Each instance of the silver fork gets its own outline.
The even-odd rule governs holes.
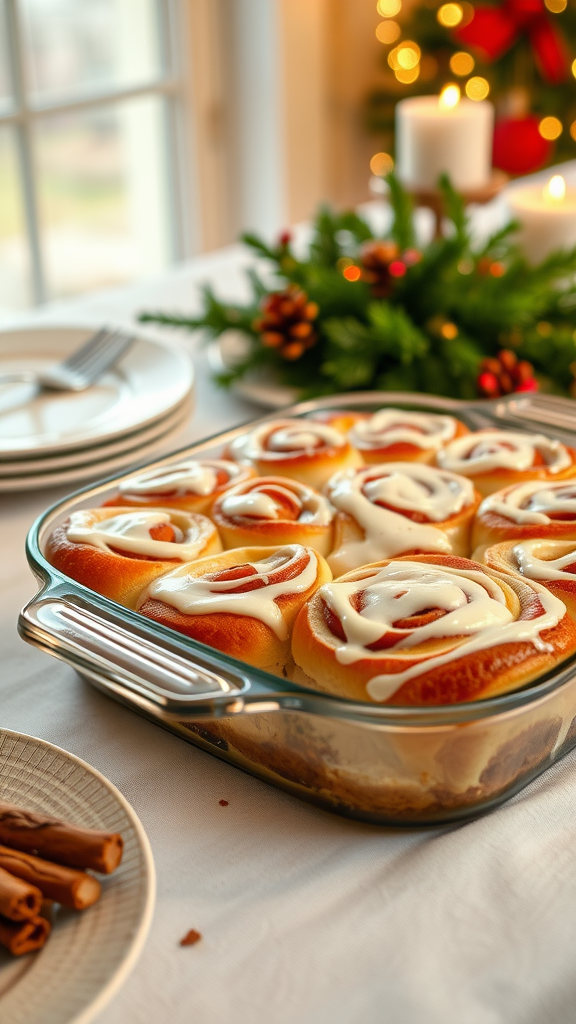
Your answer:
[[[10,372],[4,374],[0,373],[0,385],[18,382],[36,383],[43,388],[62,391],[81,391],[86,389],[120,358],[133,342],[135,338],[119,329],[111,329],[104,327],[91,337],[64,361],[42,371],[26,370]]]

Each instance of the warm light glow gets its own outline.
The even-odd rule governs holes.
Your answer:
[[[399,37],[401,33],[401,29],[397,22],[393,21],[385,21],[378,24],[376,31],[376,36],[380,42],[386,45],[394,43]]]
[[[462,259],[457,265],[457,269],[460,274],[464,275],[468,275],[474,272],[474,263],[469,259]]]
[[[405,70],[413,70],[419,63],[421,52],[419,46],[415,43],[411,41],[406,41],[398,45],[398,54],[397,59],[401,68]]]
[[[465,88],[468,98],[475,101],[479,101],[483,100],[488,96],[490,89],[488,81],[482,77],[478,76],[470,79],[468,81]]]
[[[343,275],[345,279],[349,281],[354,282],[359,280],[361,276],[361,271],[359,267],[353,265],[348,267],[343,271]]]
[[[420,69],[418,65],[412,69],[408,69],[398,68],[394,73],[397,80],[403,84],[410,84],[414,82],[418,79]]]
[[[564,201],[566,193],[566,185],[565,180],[562,175],[555,175],[551,177],[543,191],[545,200],[555,203],[561,203]]]
[[[553,330],[552,325],[548,322],[544,321],[540,321],[536,326],[537,332],[543,337],[548,337],[552,334]]]
[[[566,9],[567,5],[567,0],[545,0],[545,6],[553,13],[562,13]]]
[[[376,176],[381,177],[391,172],[394,167],[394,162],[392,157],[387,152],[378,152],[370,159],[370,171]]]
[[[441,6],[437,13],[437,19],[442,26],[453,28],[460,24],[463,18],[463,11],[461,5],[458,3],[446,3]]]
[[[400,0],[378,0],[377,7],[378,13],[383,17],[395,17],[401,9],[402,4]]]
[[[458,53],[453,54],[450,60],[450,67],[453,73],[461,77],[469,75],[474,70],[475,62],[471,54],[463,51],[456,52]]]
[[[572,63],[571,68],[573,76],[576,78],[576,61],[575,59]]]
[[[570,129],[570,134],[572,138],[576,141],[576,120],[571,124]]]
[[[555,140],[562,134],[562,123],[555,117],[550,116],[543,118],[539,125],[539,131],[542,137],[547,140]]]
[[[447,322],[440,327],[440,332],[443,337],[449,340],[453,339],[458,335],[458,329],[455,323]]]
[[[460,88],[455,84],[449,84],[443,88],[438,101],[441,108],[446,110],[455,108],[458,104],[460,100]]]

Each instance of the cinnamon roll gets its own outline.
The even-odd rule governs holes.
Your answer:
[[[328,561],[334,575],[338,576],[361,565],[409,552],[430,551],[468,555],[471,521],[481,499],[470,480],[450,472],[415,462],[393,462],[340,473],[330,479],[326,487],[326,495],[337,510],[334,522],[334,547]]]
[[[514,484],[530,480],[555,481],[573,478],[576,474],[576,451],[542,435],[492,429],[485,429],[457,439],[438,452],[436,458],[437,464],[442,468],[469,477],[483,496]]]
[[[220,534],[225,548],[260,545],[275,546],[298,543],[310,546],[326,557],[332,546],[332,524],[334,511],[328,500],[312,488],[289,478],[268,476],[249,480],[228,489],[214,504],[211,514]]]
[[[554,667],[576,650],[576,626],[567,614],[564,604],[539,583],[493,571],[468,559],[431,553],[367,565],[321,587],[298,616],[293,630],[294,681],[351,699],[407,706],[451,704],[483,698],[520,688]]]
[[[163,507],[203,513],[208,512],[214,500],[231,486],[255,477],[255,471],[250,467],[228,460],[208,459],[191,459],[145,471],[121,483],[117,495],[105,502],[105,506]]]
[[[320,490],[329,477],[337,471],[362,464],[362,459],[344,435],[332,427],[311,420],[285,419],[266,422],[236,439],[230,444],[227,455],[239,462],[253,466],[260,475],[277,475],[292,478]]]
[[[54,530],[47,542],[46,556],[53,566],[76,581],[109,598],[132,608],[142,591],[149,581],[173,568],[175,562],[186,562],[223,550],[215,525],[204,515],[166,509],[138,510],[131,508],[103,508],[73,511],[68,520]]]
[[[331,579],[331,573],[323,558],[311,549],[297,544],[279,548],[245,548],[227,552],[176,569],[151,583],[139,602],[139,610],[143,615],[252,665],[283,676],[290,661],[290,634],[297,613],[320,585]]]
[[[424,412],[412,412],[399,409],[383,408],[372,414],[358,413],[343,411],[320,414],[315,417],[344,432],[352,444],[360,453],[364,462],[370,464],[394,461],[416,461],[433,463],[438,450],[453,440],[469,433],[468,428],[453,416]]]
[[[551,539],[576,539],[576,479],[565,481],[530,481],[512,486],[491,494],[480,505],[473,527],[473,548],[486,544],[517,538],[545,537]]]
[[[543,538],[522,539],[513,539],[480,548],[477,553],[479,559],[490,568],[521,576],[526,579],[536,581],[543,585],[565,604],[571,617],[576,620],[576,539],[566,540],[559,540]]]

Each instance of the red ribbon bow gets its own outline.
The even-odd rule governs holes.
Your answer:
[[[496,60],[506,52],[523,32],[528,35],[541,76],[550,84],[559,84],[567,80],[569,73],[569,58],[563,37],[548,15],[543,0],[506,0],[499,6],[476,6],[471,20],[455,31],[455,36],[464,44],[481,50],[484,57],[491,61]]]

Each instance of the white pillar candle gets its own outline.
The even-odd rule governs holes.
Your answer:
[[[458,86],[448,86],[440,96],[413,97],[402,100],[396,105],[396,166],[399,179],[406,186],[414,190],[435,190],[441,173],[447,172],[454,187],[463,192],[484,187],[490,182],[494,109],[490,102],[461,99]]]
[[[519,242],[528,260],[535,265],[552,252],[561,249],[569,249],[576,246],[576,188],[566,188],[565,182],[561,175],[554,175],[544,188],[537,185],[527,185],[510,189],[506,197],[509,210],[512,218],[520,222]]]

